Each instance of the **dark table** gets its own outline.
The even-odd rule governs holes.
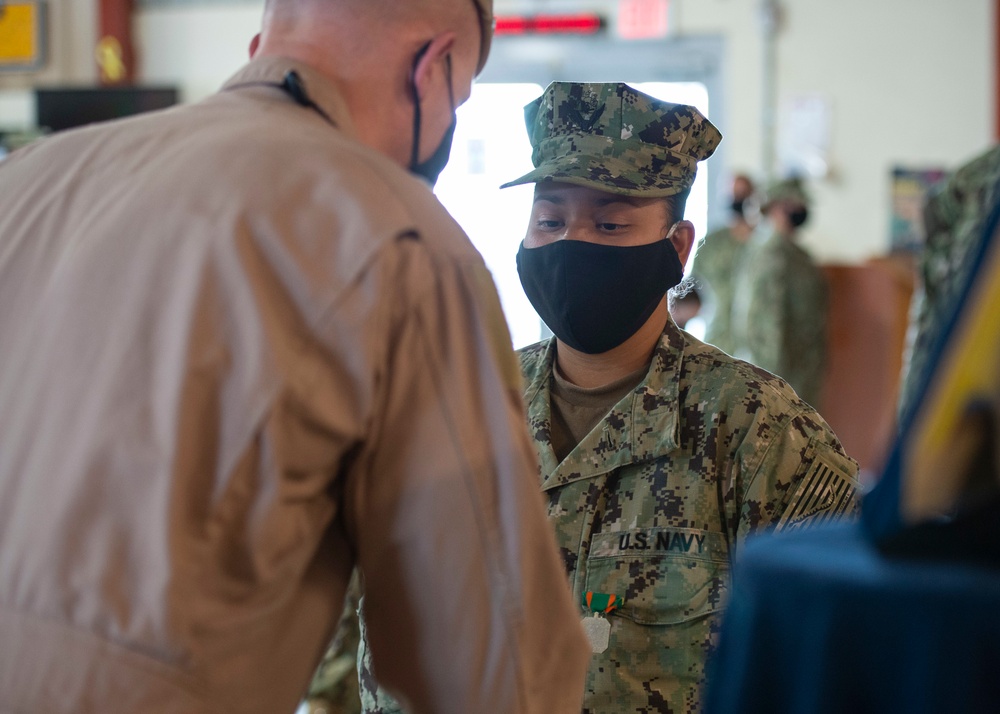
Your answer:
[[[749,542],[736,567],[733,587],[717,655],[710,664],[706,714],[914,713],[1000,713],[1000,569],[931,561],[890,559],[880,555],[858,525],[844,524],[793,533],[761,536]]]

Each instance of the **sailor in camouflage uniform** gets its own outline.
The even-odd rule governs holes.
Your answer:
[[[901,390],[900,413],[904,413],[910,407],[932,346],[943,321],[948,315],[960,288],[966,284],[971,266],[969,256],[976,251],[971,250],[984,235],[985,224],[1000,195],[1000,146],[996,146],[963,165],[943,186],[928,199],[924,214],[926,241],[920,264],[921,288],[913,295],[910,355]]]
[[[754,191],[754,184],[748,176],[740,174],[734,177],[729,223],[709,233],[696,251],[692,267],[695,288],[707,310],[705,341],[730,354],[734,353],[736,345],[731,326],[736,278],[743,265],[743,259],[748,241],[753,232],[753,224],[748,220],[746,206]]]
[[[788,179],[772,185],[767,191],[762,210],[767,219],[752,236],[744,256],[744,265],[736,281],[732,326],[736,344],[733,354],[787,380],[802,399],[815,406],[819,406],[826,360],[827,337],[828,292],[825,277],[808,253],[798,243],[799,229],[807,219],[810,200],[799,179]]]
[[[536,169],[511,184],[537,183],[531,223],[518,257],[523,284],[556,336],[520,351],[529,424],[539,456],[541,484],[582,617],[604,619],[611,626],[605,643],[597,632],[585,693],[585,712],[698,712],[706,660],[714,648],[729,581],[729,567],[747,534],[766,528],[789,529],[854,513],[857,464],[846,455],[827,423],[782,380],[703,343],[675,327],[666,312],[666,290],[678,279],[693,242],[693,226],[683,218],[683,205],[695,177],[696,162],[711,155],[722,136],[694,107],[661,102],[622,84],[555,83],[525,110]],[[629,311],[597,310],[589,298],[620,306],[644,303],[629,294],[650,289],[657,303],[645,321],[618,345],[613,330],[597,324],[590,332],[573,319],[575,302],[593,319],[636,324]],[[674,252],[669,279],[645,274],[644,264],[657,262],[648,252],[637,262],[614,254],[639,250]],[[557,250],[559,245],[588,251],[556,253],[550,261],[530,258],[537,251]],[[619,274],[621,263],[634,271],[630,280],[603,280],[600,274]],[[560,279],[559,272],[584,274],[585,282]],[[544,276],[534,266],[547,265],[552,269]],[[602,248],[592,261],[588,248]]]
[[[714,648],[729,582],[730,564],[748,533],[768,527],[793,528],[854,513],[857,468],[821,417],[780,379],[681,332],[667,316],[667,291],[679,281],[694,238],[693,225],[681,219],[698,160],[709,157],[722,136],[694,107],[660,102],[623,84],[554,83],[525,110],[536,170],[507,185],[537,183],[531,222],[517,259],[526,292],[557,337],[520,351],[527,417],[540,462],[540,480],[573,590],[592,635],[592,656],[585,693],[585,712],[699,712],[706,659]],[[369,661],[361,663],[362,699],[366,712],[392,713],[393,705],[375,686]]]

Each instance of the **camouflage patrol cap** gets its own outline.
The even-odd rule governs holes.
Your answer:
[[[491,42],[494,31],[495,20],[493,14],[493,0],[473,0],[477,13],[479,21],[481,37],[480,52],[477,68],[477,74],[482,71],[487,61],[491,46]]]
[[[770,205],[778,201],[788,201],[800,204],[808,208],[811,204],[811,199],[805,189],[802,179],[798,177],[791,177],[771,184],[766,191],[762,203],[761,208],[766,210]]]
[[[556,181],[592,187],[607,192],[632,196],[665,197],[688,191],[694,181],[698,162],[711,156],[722,138],[720,132],[695,107],[658,100],[623,83],[582,83],[556,82],[549,85],[542,95],[525,107],[525,120],[531,144],[534,170],[500,188],[546,181]]]

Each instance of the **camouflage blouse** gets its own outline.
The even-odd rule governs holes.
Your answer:
[[[921,289],[914,293],[911,309],[911,347],[901,389],[900,415],[911,409],[940,329],[946,322],[962,287],[967,283],[975,249],[985,237],[986,223],[1000,196],[1000,146],[996,146],[959,168],[953,176],[928,199],[924,214],[927,236],[924,251],[920,259]]]
[[[608,616],[611,627],[609,646],[603,653],[592,655],[584,711],[591,714],[625,711],[660,712],[700,712],[706,659],[715,646],[729,582],[729,564],[747,534],[768,527],[789,529],[854,514],[858,465],[846,455],[827,423],[781,379],[701,342],[669,323],[656,349],[647,377],[559,464],[550,445],[550,387],[555,350],[554,339],[520,351],[529,427],[538,453],[542,490],[574,593],[581,605],[586,591],[616,595],[625,602]],[[359,662],[363,711],[372,714],[399,713],[399,705],[377,685],[363,638]]]
[[[656,349],[648,374],[560,464],[549,445],[550,415],[549,390],[555,353],[555,341],[542,342],[520,351],[529,426],[540,459],[542,487],[576,600],[581,601],[588,591],[619,596],[624,604],[608,616],[611,627],[609,647],[593,656],[586,686],[585,712],[637,711],[678,713],[699,711],[707,657],[714,649],[729,583],[730,563],[748,534],[769,527],[789,529],[852,515],[856,508],[857,464],[845,455],[838,440],[825,421],[782,380],[699,341],[669,323]]]
[[[709,318],[706,324],[705,341],[730,354],[734,353],[737,345],[732,329],[732,316],[736,278],[743,265],[746,243],[735,237],[729,227],[723,227],[707,235],[695,255],[692,271],[696,286]]]
[[[827,346],[828,297],[826,279],[809,254],[793,240],[758,228],[747,247],[735,286],[732,331],[735,343],[733,354],[787,380],[802,399],[815,406],[821,397]]]

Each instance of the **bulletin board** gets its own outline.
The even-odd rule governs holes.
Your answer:
[[[0,0],[0,70],[32,70],[41,67],[45,61],[46,29],[46,4],[40,0]]]
[[[891,199],[891,221],[890,248],[892,252],[921,252],[926,238],[923,215],[925,202],[933,189],[949,175],[944,168],[916,168],[895,167],[892,172]]]

